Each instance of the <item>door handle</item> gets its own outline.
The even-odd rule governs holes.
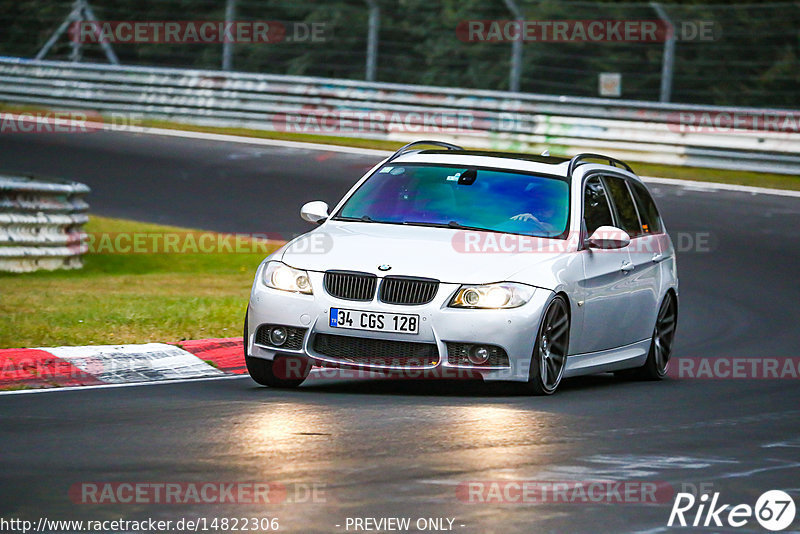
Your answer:
[[[661,253],[654,253],[652,257],[652,262],[657,263],[663,260],[663,254]]]
[[[621,270],[624,272],[628,272],[633,271],[635,267],[633,263],[629,261],[624,261],[621,266]]]

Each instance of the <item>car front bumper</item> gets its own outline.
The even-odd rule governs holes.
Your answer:
[[[266,287],[261,281],[261,266],[250,296],[246,344],[247,354],[253,357],[271,360],[278,354],[301,354],[310,357],[316,365],[349,369],[362,369],[417,378],[440,378],[481,377],[485,380],[526,381],[535,339],[543,310],[552,295],[551,291],[537,288],[529,302],[522,306],[510,309],[464,309],[448,308],[447,304],[460,285],[441,283],[433,301],[423,305],[390,305],[374,299],[369,302],[342,300],[329,295],[323,288],[323,272],[310,272],[309,277],[314,291],[313,295],[286,292]],[[403,366],[394,364],[390,361],[355,364],[345,360],[318,353],[314,349],[314,339],[319,333],[367,339],[434,344],[439,357],[425,365]],[[331,327],[329,316],[331,307],[382,313],[414,314],[419,316],[419,334],[377,332]],[[502,348],[508,356],[508,366],[488,367],[454,363],[448,360],[447,342],[492,345]],[[256,343],[256,331],[263,324],[268,324],[305,329],[301,348],[292,351]]]

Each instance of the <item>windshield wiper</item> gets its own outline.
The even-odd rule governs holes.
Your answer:
[[[408,225],[432,227],[449,228],[465,230],[482,231],[497,233],[505,233],[501,231],[489,228],[474,226],[470,226],[464,225],[455,221],[451,221],[447,224],[441,223],[420,222],[410,221],[404,221],[403,224]]]
[[[443,223],[439,223],[420,221],[403,221],[402,224],[405,225],[421,226],[426,227],[451,228],[461,228],[461,225],[455,221],[451,221],[447,224]]]
[[[366,222],[370,223],[377,222],[382,222],[380,221],[376,221],[367,215],[364,215],[360,217],[343,217],[341,216],[336,218],[335,220],[347,221],[360,222]]]
[[[449,228],[469,230],[490,231],[495,231],[487,228],[468,226],[464,225],[456,221],[451,221],[447,223],[438,223],[419,221],[405,221],[401,224],[408,225],[430,227]]]
[[[399,222],[375,220],[365,214],[363,217],[337,217],[333,220],[338,220],[350,222],[362,222],[388,224],[399,224],[403,225],[427,227],[445,228],[480,231],[497,232],[499,231],[488,228],[464,225],[456,221],[451,221],[447,223],[438,223],[422,221],[405,221]]]

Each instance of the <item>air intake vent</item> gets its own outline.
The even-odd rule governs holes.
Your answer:
[[[379,299],[383,302],[391,304],[404,305],[419,305],[431,302],[434,298],[437,292],[439,284],[438,280],[420,278],[402,277],[386,277],[381,284]]]
[[[435,366],[438,362],[439,356],[437,346],[432,343],[408,342],[377,339],[361,338],[328,334],[317,334],[313,341],[313,350],[323,356],[340,363],[361,366],[405,368],[423,368]]]
[[[329,294],[335,297],[342,299],[356,301],[370,301],[373,299],[377,282],[377,278],[374,274],[342,271],[326,271],[324,278],[324,287]]]

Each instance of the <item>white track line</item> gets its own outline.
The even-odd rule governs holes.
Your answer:
[[[159,135],[204,140],[292,148],[384,157],[389,156],[393,152],[380,150],[352,147],[271,139],[255,138],[241,136],[155,128],[146,128],[142,133],[152,135]],[[800,198],[800,191],[787,190],[711,182],[652,177],[642,177],[643,180],[649,183],[678,186],[696,189],[700,191],[710,192],[722,190],[756,194],[765,194]]]
[[[391,155],[391,151],[315,143],[261,138],[173,129],[142,127],[137,129],[121,132],[139,135],[154,135],[220,142],[280,147],[371,156],[384,157]],[[641,177],[645,181],[651,183],[692,188],[698,191],[711,192],[722,190],[755,194],[764,194],[789,197],[800,198],[800,191],[778,189],[711,182],[663,178],[655,177]],[[87,121],[82,123],[86,128],[93,129],[120,132],[120,128],[110,124]],[[47,121],[47,118],[18,116],[18,118],[38,122]]]
[[[128,387],[151,386],[166,384],[183,384],[199,382],[249,378],[249,375],[226,375],[224,376],[197,378],[163,380],[143,382],[108,384],[103,384],[79,386],[57,387],[29,389],[6,391],[0,391],[0,396],[5,395],[15,395],[62,392],[73,391],[87,391],[97,389],[122,388]]]
[[[138,134],[168,136],[210,141],[280,147],[343,153],[384,157],[391,155],[391,151],[315,143],[283,140],[233,135],[191,131],[187,130],[167,129],[146,127],[140,131],[136,130],[132,133]],[[117,131],[110,125],[101,125],[97,123],[87,123],[87,126],[102,127],[109,131]]]
[[[782,196],[800,198],[800,191],[787,190],[730,184],[711,182],[696,181],[643,176],[642,179],[648,183],[679,186],[689,189],[694,189],[707,192],[718,191],[730,191],[754,194],[765,194]]]

